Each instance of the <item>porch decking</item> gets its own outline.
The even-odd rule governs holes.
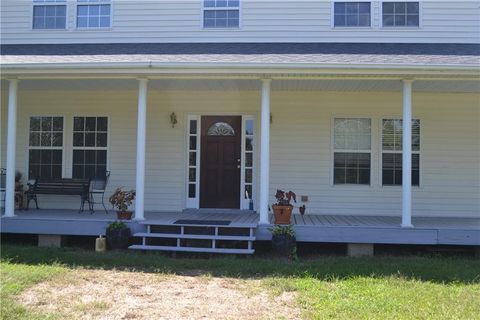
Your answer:
[[[309,242],[367,243],[392,244],[447,245],[480,245],[480,218],[454,218],[432,217],[412,217],[413,228],[401,228],[401,217],[391,216],[362,216],[340,215],[297,215],[293,217],[298,241]],[[265,227],[260,225],[257,230],[257,238],[261,239],[269,235]]]
[[[295,215],[292,221],[295,227],[298,241],[307,242],[369,243],[396,244],[408,244],[480,245],[480,218],[449,218],[413,217],[414,228],[400,228],[401,217],[387,216],[368,216],[320,215],[308,214],[303,216]],[[92,236],[104,234],[106,226],[117,217],[112,211],[108,215],[103,211],[99,210],[92,214],[87,212],[79,213],[74,210],[45,210],[18,211],[15,217],[1,217],[1,233],[8,233],[51,234],[60,235],[88,235]],[[271,236],[269,231],[270,225],[258,225],[259,215],[252,212],[242,212],[234,213],[212,210],[213,211],[155,212],[147,212],[144,221],[132,221],[128,222],[133,232],[146,232],[146,224],[152,224],[173,225],[176,220],[182,219],[205,220],[231,220],[230,227],[256,227],[256,240],[269,240]]]

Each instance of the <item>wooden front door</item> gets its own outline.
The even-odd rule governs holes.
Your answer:
[[[240,204],[240,171],[241,141],[241,116],[203,116],[201,122],[201,153],[200,184],[200,208],[239,208]]]

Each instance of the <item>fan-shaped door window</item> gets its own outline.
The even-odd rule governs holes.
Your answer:
[[[235,136],[235,131],[231,125],[225,122],[217,122],[210,126],[210,127],[207,132],[208,137],[209,136]]]

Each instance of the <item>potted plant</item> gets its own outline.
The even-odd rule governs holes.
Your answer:
[[[129,241],[131,235],[131,231],[125,223],[121,221],[116,221],[110,224],[109,224],[106,230],[107,247],[112,250],[119,249],[125,249],[128,247]]]
[[[15,171],[15,204],[16,208],[21,209],[23,208],[23,204],[24,200],[23,196],[24,194],[24,186],[22,182],[23,174],[19,171]]]
[[[272,246],[275,252],[279,255],[285,257],[291,258],[295,258],[296,252],[296,238],[294,229],[292,225],[287,225],[283,226],[277,225],[270,229],[272,236]]]
[[[274,213],[275,220],[275,224],[291,224],[291,218],[293,207],[291,203],[292,199],[296,203],[296,194],[291,191],[287,192],[278,189],[275,196],[277,203],[272,205],[272,209]]]
[[[23,185],[22,180],[23,174],[19,171],[15,171],[15,191],[23,191]]]
[[[125,191],[121,188],[117,188],[114,193],[110,196],[109,201],[115,209],[117,207],[117,215],[118,219],[125,220],[130,220],[132,216],[132,211],[128,211],[128,209],[134,200],[136,195],[135,190]]]

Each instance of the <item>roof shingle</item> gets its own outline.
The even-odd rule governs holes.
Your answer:
[[[418,65],[463,65],[480,66],[480,44],[398,44],[358,43],[162,43],[131,43],[129,44],[46,44],[24,45],[2,45],[0,49],[1,53],[2,65],[31,63],[35,64],[52,63],[113,63],[146,62],[171,63],[215,63],[238,64],[290,64],[294,63],[329,64],[383,64]]]

